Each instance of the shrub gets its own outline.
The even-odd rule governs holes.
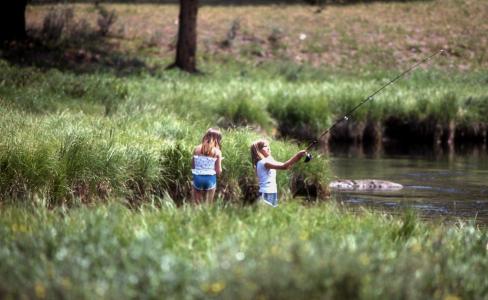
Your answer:
[[[108,10],[103,6],[97,6],[97,8],[99,15],[97,21],[98,26],[100,35],[105,36],[109,33],[110,29],[117,19],[117,15],[114,9],[110,11]]]
[[[42,35],[45,40],[55,43],[59,42],[62,36],[64,30],[70,25],[72,21],[74,16],[74,12],[72,7],[63,5],[58,5],[51,9],[48,13],[43,20]]]
[[[221,43],[220,41],[220,46],[223,48],[231,48],[234,41],[237,36],[238,31],[239,31],[241,26],[240,24],[240,20],[238,19],[234,19],[231,23],[231,25],[226,35],[226,37]]]
[[[286,49],[286,45],[284,41],[283,40],[285,36],[284,32],[281,28],[273,27],[268,37],[268,41],[270,44],[271,49],[274,54],[278,54],[280,50]]]

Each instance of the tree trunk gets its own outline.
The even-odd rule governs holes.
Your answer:
[[[27,0],[2,0],[0,3],[0,42],[25,39],[26,37],[25,11],[27,3]]]
[[[185,71],[192,73],[197,72],[196,63],[197,33],[197,17],[199,0],[180,0],[179,28],[175,63],[169,67],[177,67]]]

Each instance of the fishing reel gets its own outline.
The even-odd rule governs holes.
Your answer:
[[[307,163],[311,160],[312,160],[313,157],[311,153],[307,152],[305,157],[304,162]]]

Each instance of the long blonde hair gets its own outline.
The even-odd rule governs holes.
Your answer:
[[[221,145],[222,135],[219,129],[211,128],[209,128],[205,134],[202,139],[201,145],[201,149],[200,151],[202,155],[209,156],[213,156],[213,149],[216,148],[220,149]]]
[[[264,156],[261,151],[264,147],[265,145],[269,144],[267,140],[263,139],[256,140],[258,141],[253,142],[250,148],[251,155],[251,159],[254,167],[256,168],[257,162],[262,159],[264,158]]]

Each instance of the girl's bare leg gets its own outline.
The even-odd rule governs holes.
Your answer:
[[[202,192],[194,188],[192,190],[192,195],[193,201],[195,204],[199,204],[201,201],[202,196]]]
[[[206,190],[205,201],[209,203],[213,203],[216,189],[215,188],[207,191]]]

